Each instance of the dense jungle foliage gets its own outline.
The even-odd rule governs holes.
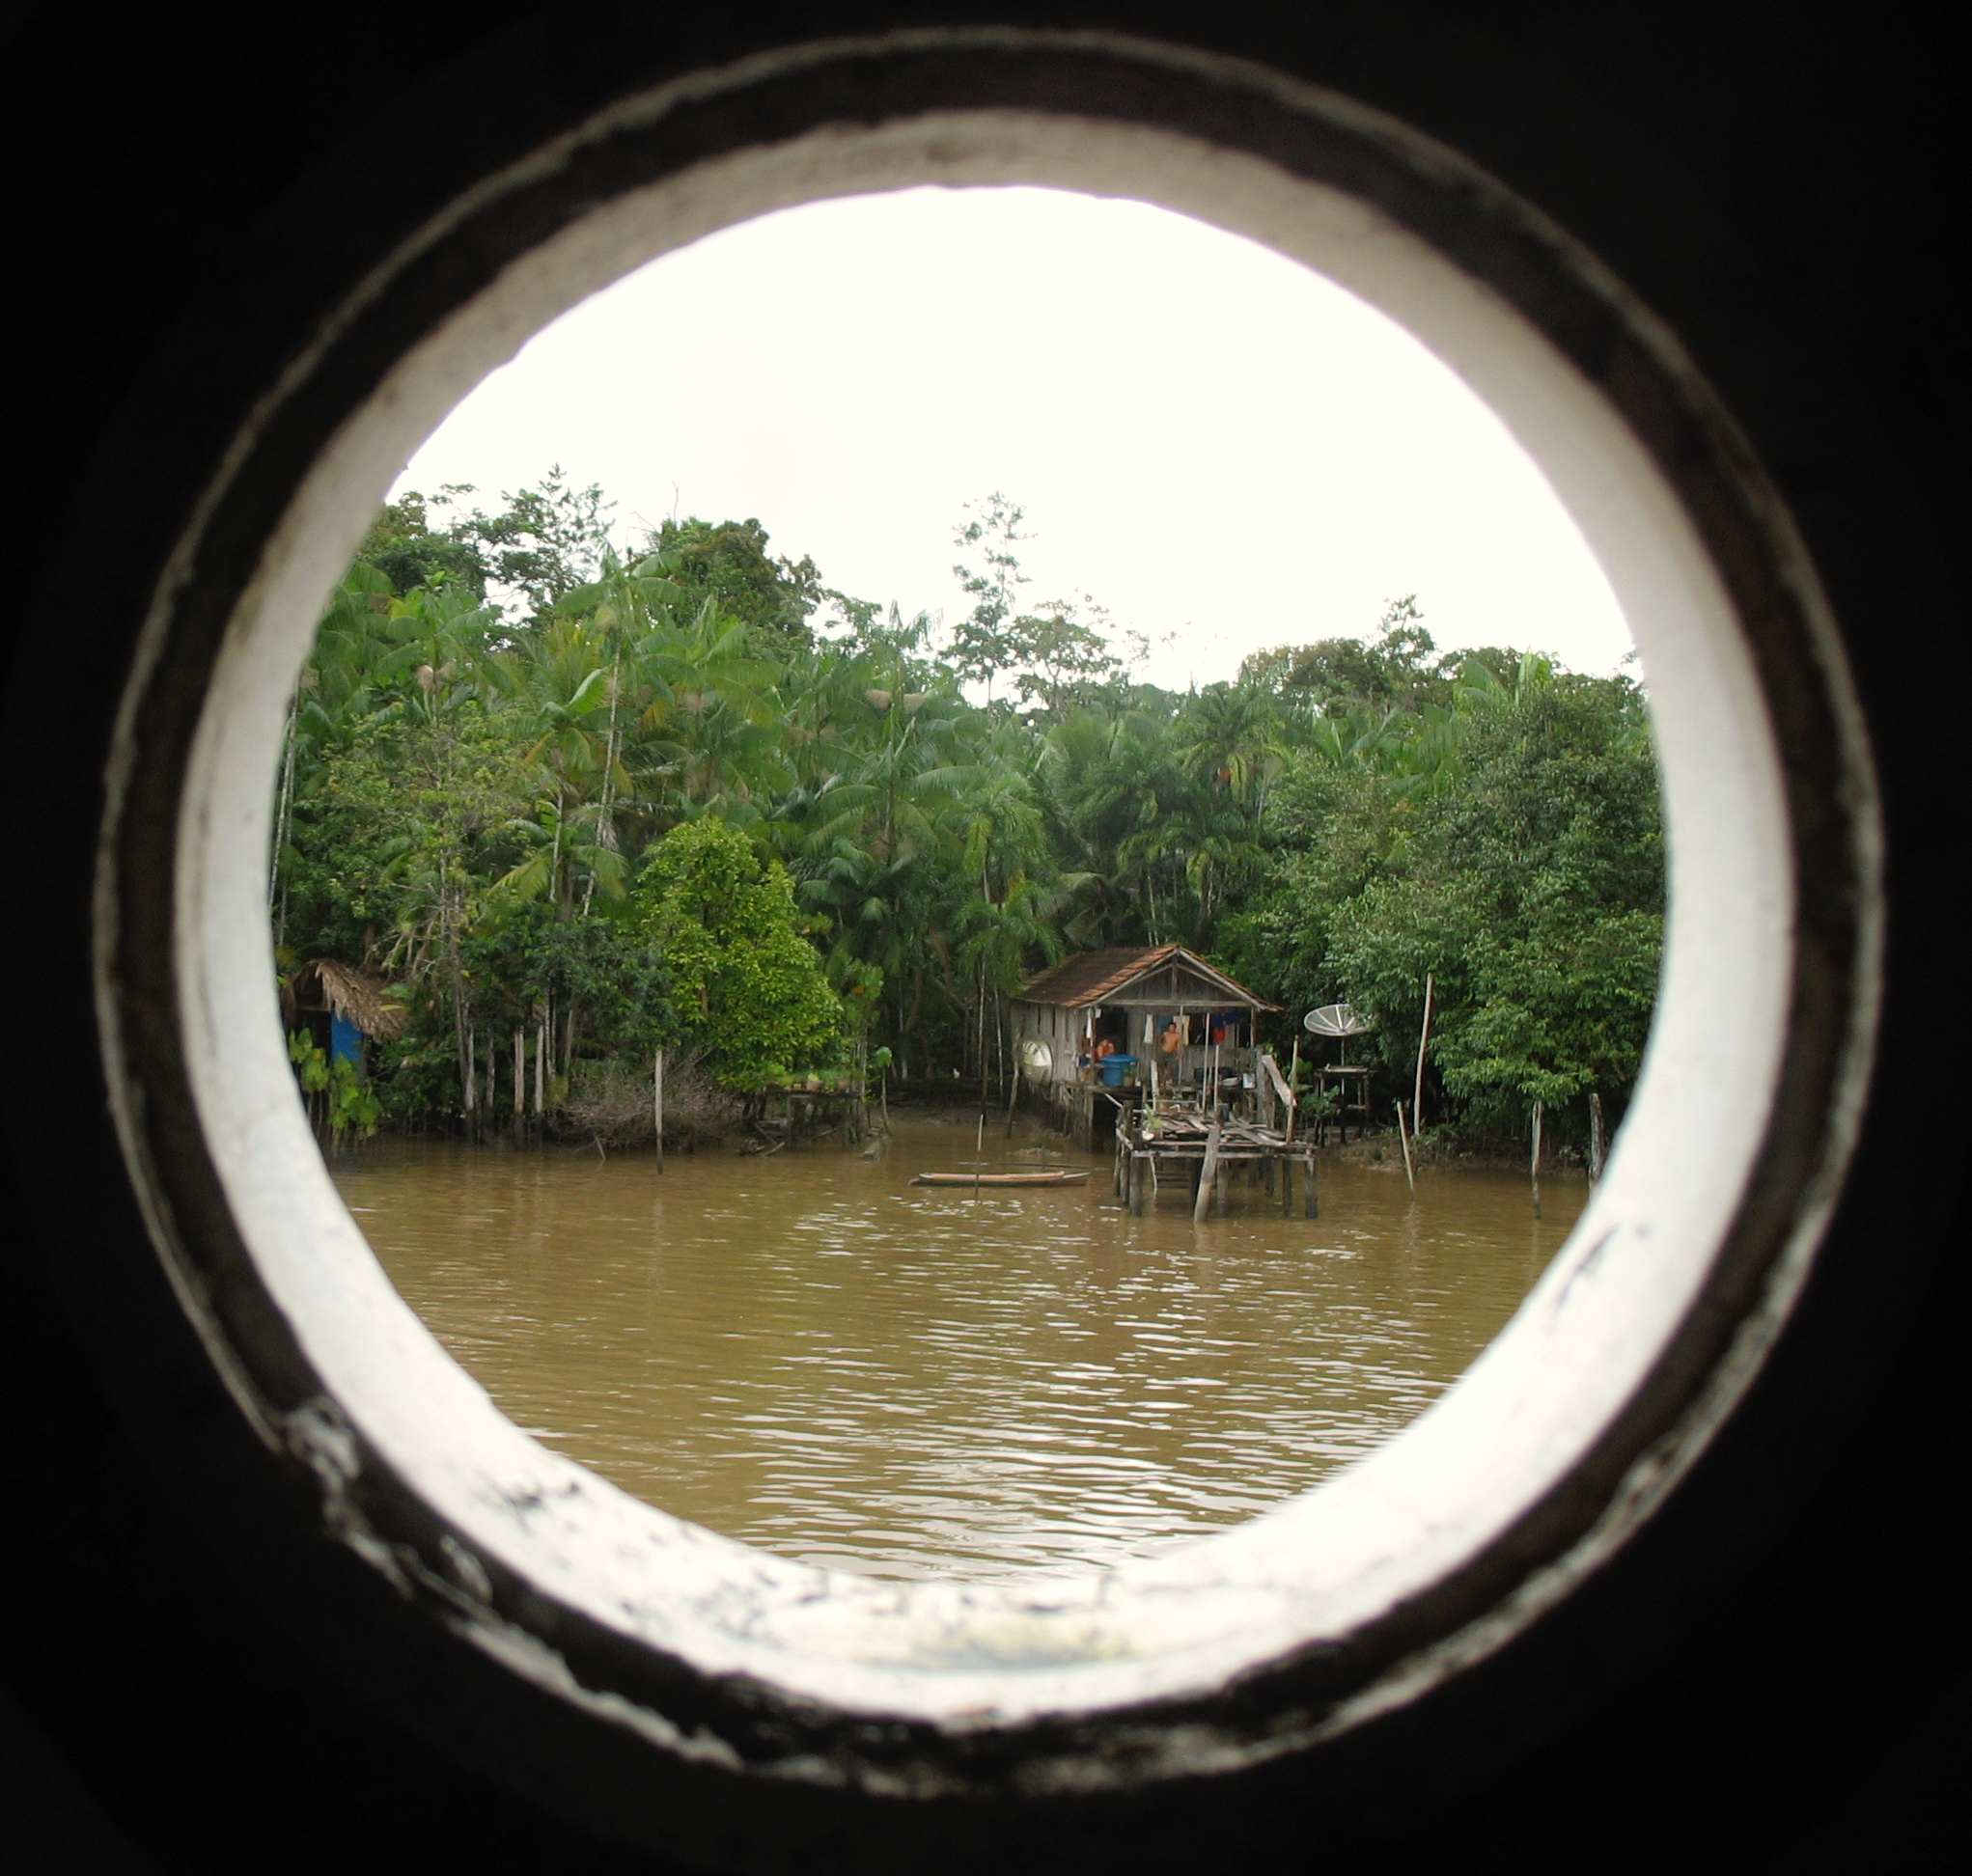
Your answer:
[[[1181,941],[1286,1007],[1280,1035],[1310,1006],[1347,1000],[1377,1020],[1362,1046],[1407,1071],[1430,973],[1435,981],[1430,1114],[1483,1129],[1519,1126],[1534,1099],[1559,1111],[1593,1090],[1619,1101],[1637,1072],[1657,979],[1664,868],[1654,765],[1643,695],[1629,678],[1576,676],[1512,648],[1440,655],[1410,600],[1396,602],[1371,637],[1289,646],[1248,659],[1236,678],[1180,695],[1133,680],[1087,604],[1026,602],[1017,509],[997,496],[974,507],[957,537],[972,613],[950,627],[826,590],[814,564],[774,557],[760,522],[668,521],[628,554],[610,549],[601,494],[553,477],[488,515],[460,488],[401,498],[380,515],[329,607],[294,702],[279,786],[271,906],[281,969],[327,955],[389,979],[411,1016],[403,1037],[372,1052],[370,1086],[385,1116],[458,1113],[485,1037],[546,1035],[551,1105],[576,1060],[650,1061],[659,1047],[735,1089],[889,1052],[901,1075],[1004,1073],[1011,991],[1068,951]]]

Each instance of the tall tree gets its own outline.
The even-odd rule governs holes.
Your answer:
[[[653,550],[667,557],[673,578],[703,599],[713,600],[719,615],[739,621],[762,654],[808,646],[812,638],[810,619],[824,596],[817,565],[807,556],[797,562],[767,554],[769,536],[757,518],[714,524],[693,517],[667,521],[650,538]]]
[[[820,1063],[835,1052],[843,1039],[843,1007],[826,981],[819,956],[797,929],[792,883],[785,868],[735,830],[708,818],[676,827],[654,849],[638,890],[646,928],[665,959],[680,1029],[687,1048],[720,1079],[737,1087],[760,1087],[779,1071]]]
[[[954,540],[979,565],[956,564],[953,570],[963,591],[974,598],[973,610],[954,627],[951,648],[952,663],[965,679],[984,683],[988,706],[996,676],[1024,662],[1028,647],[1015,612],[1017,588],[1030,583],[1014,550],[1026,537],[1019,532],[1025,511],[996,490],[982,502],[967,504],[969,518],[957,528]]]

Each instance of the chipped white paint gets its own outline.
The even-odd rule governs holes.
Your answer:
[[[610,1626],[716,1673],[746,1673],[836,1709],[929,1719],[958,1731],[1216,1688],[1238,1670],[1353,1631],[1458,1568],[1562,1480],[1635,1390],[1703,1292],[1762,1135],[1779,1062],[1790,984],[1790,877],[1776,753],[1728,600],[1678,501],[1601,397],[1508,306],[1365,204],[1247,157],[1145,128],[1013,113],[977,113],[822,133],[702,166],[614,203],[522,261],[414,352],[339,435],[297,498],[237,613],[200,731],[183,814],[179,923],[184,1017],[197,1099],[222,1179],[267,1284],[350,1425],[461,1534],[461,1628],[518,1670],[588,1700],[541,1644],[463,1607],[486,1598],[485,1558]],[[453,403],[552,317],[647,260],[736,220],[805,200],[924,184],[1037,183],[1148,199],[1263,241],[1317,268],[1401,320],[1472,382],[1541,462],[1599,556],[1632,623],[1650,674],[1674,844],[1668,964],[1645,1082],[1606,1175],[1571,1241],[1507,1330],[1441,1402],[1383,1448],[1308,1495],[1248,1525],[1097,1578],[897,1585],[799,1566],[670,1518],[540,1447],[501,1416],[396,1295],[335,1193],[301,1117],[275,1013],[264,897],[270,786],[285,703],[323,600],[400,465]],[[720,1755],[642,1714],[625,1718],[671,1751]],[[311,1450],[326,1465],[335,1440],[316,1426]]]

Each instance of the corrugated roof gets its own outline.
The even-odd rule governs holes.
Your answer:
[[[1210,994],[1259,1009],[1278,1008],[1181,947],[1174,944],[1148,948],[1113,948],[1079,953],[1031,979],[1017,994],[1020,1001],[1079,1007],[1119,999],[1133,981],[1163,965],[1174,964],[1204,979]],[[1206,999],[1186,998],[1193,1003]]]

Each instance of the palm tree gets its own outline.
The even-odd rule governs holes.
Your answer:
[[[573,916],[577,897],[573,851],[568,836],[575,821],[612,786],[627,781],[614,753],[610,720],[613,703],[610,648],[604,636],[584,621],[560,617],[529,633],[499,660],[509,676],[528,739],[519,759],[552,791],[535,819],[551,830],[544,889],[565,917]],[[589,850],[611,846],[602,835],[603,816],[591,812]]]

